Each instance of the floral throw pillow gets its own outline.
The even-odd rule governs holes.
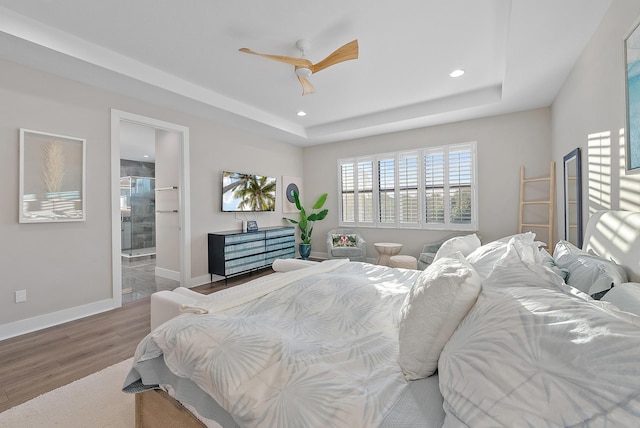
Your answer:
[[[357,247],[357,241],[356,234],[332,234],[333,247]]]

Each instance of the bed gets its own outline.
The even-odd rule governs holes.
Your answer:
[[[124,383],[123,391],[136,394],[136,426],[235,427],[315,427],[602,426],[635,426],[640,418],[640,287],[639,213],[610,211],[595,213],[588,225],[582,250],[561,241],[551,256],[530,233],[514,235],[471,249],[467,243],[440,256],[425,272],[337,260],[264,277],[208,296],[178,300],[181,314],[160,324],[138,346],[132,367]]]

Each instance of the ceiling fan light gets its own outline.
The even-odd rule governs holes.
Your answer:
[[[312,72],[309,68],[303,67],[297,67],[295,71],[296,75],[303,78],[307,78],[311,76]]]

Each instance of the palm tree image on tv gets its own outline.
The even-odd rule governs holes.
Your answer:
[[[252,174],[245,174],[225,171],[223,174],[222,211],[275,211],[276,187],[276,179],[272,177],[263,176]]]

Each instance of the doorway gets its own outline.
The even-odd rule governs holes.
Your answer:
[[[132,279],[139,282],[140,287],[153,287],[154,282],[161,284],[178,284],[189,288],[191,279],[190,246],[189,160],[189,129],[183,126],[117,110],[111,110],[111,163],[112,185],[112,275],[114,308],[121,306],[123,301],[123,289],[130,286],[124,282]],[[123,216],[131,213],[131,207],[123,197],[121,183],[121,164],[122,152],[126,151],[121,141],[123,131],[131,128],[140,129],[155,134],[155,147],[160,148],[153,155],[160,171],[158,176],[154,177],[154,189],[153,196],[146,209],[153,211],[154,217],[153,226],[155,233],[153,242],[155,253],[142,255],[144,258],[123,258],[122,254],[123,244],[132,245],[123,235]],[[124,271],[133,276],[123,280]],[[127,296],[126,301],[131,300],[131,296]],[[155,290],[149,289],[149,294]]]

